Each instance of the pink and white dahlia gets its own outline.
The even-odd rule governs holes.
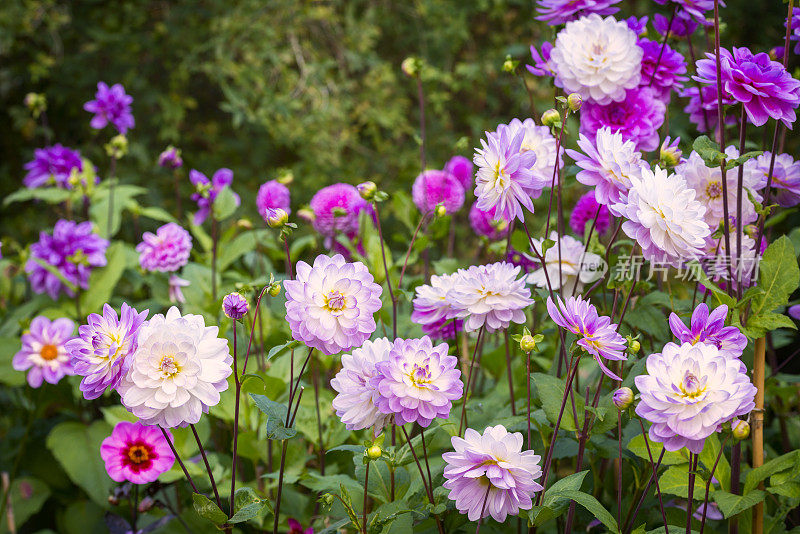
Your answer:
[[[192,246],[192,238],[189,232],[176,223],[167,223],[159,228],[155,233],[145,232],[142,237],[142,242],[137,245],[136,250],[140,254],[139,258],[140,266],[146,271],[174,272],[184,266],[188,261]]]
[[[66,318],[60,318],[52,321],[42,316],[37,316],[32,321],[29,329],[21,337],[22,348],[12,358],[12,367],[18,371],[27,371],[27,382],[31,387],[36,388],[40,387],[44,381],[51,384],[56,384],[66,375],[75,375],[66,344],[72,338],[76,323]]]
[[[554,168],[557,159],[556,140],[548,127],[536,124],[530,117],[522,121],[514,117],[507,125],[499,125],[498,130],[505,128],[509,129],[509,137],[513,139],[518,132],[522,131],[524,135],[520,149],[521,152],[533,152],[537,157],[529,168],[533,173],[534,179],[534,187],[528,192],[532,198],[538,198],[541,194],[542,190],[553,186]],[[559,150],[558,157],[558,168],[563,167],[563,158]],[[555,179],[557,184],[559,176],[555,172]]]
[[[161,431],[153,426],[145,426],[138,422],[134,423],[123,421],[116,424],[111,435],[104,439],[101,445],[100,453],[105,465],[109,477],[118,482],[128,481],[134,484],[145,484],[156,481],[160,475],[172,468],[175,460],[175,456]],[[167,430],[167,435],[172,439],[171,433]]]
[[[599,279],[605,271],[606,266],[604,261],[599,255],[586,251],[585,245],[576,239],[568,235],[563,235],[559,241],[557,231],[551,231],[549,239],[556,243],[544,253],[545,266],[538,264],[538,268],[527,275],[526,281],[539,287],[546,288],[551,287],[554,291],[563,288],[566,295],[572,295],[581,290],[584,284],[590,283]],[[537,262],[542,253],[544,238],[532,241],[538,255],[528,255],[529,260]]]
[[[284,280],[286,295],[286,317],[294,338],[329,355],[360,346],[377,329],[373,314],[381,308],[382,287],[375,282],[367,267],[359,262],[348,263],[341,254],[333,256],[318,255],[312,266],[303,261],[298,262],[296,269],[296,280]]]
[[[521,433],[509,433],[503,425],[487,427],[482,435],[470,427],[466,430],[464,438],[455,435],[450,439],[455,451],[442,454],[445,462],[443,487],[450,490],[449,499],[455,501],[456,508],[467,515],[471,522],[490,515],[498,522],[503,523],[509,515],[517,515],[520,509],[527,510],[532,508],[534,494],[544,488],[535,481],[541,477],[540,457],[531,450],[522,451],[523,437]]]
[[[721,429],[721,425],[737,417],[746,415],[753,409],[756,390],[738,359],[728,357],[713,345],[702,343],[677,345],[668,342],[660,352],[647,356],[647,374],[635,377],[635,383],[642,397],[636,408],[636,413],[652,423],[649,432],[650,440],[662,443],[667,450],[674,451],[686,447],[694,454],[701,453],[706,438]]]
[[[422,213],[428,213],[434,210],[439,203],[443,204],[448,214],[456,213],[463,205],[465,198],[465,191],[459,180],[452,174],[445,171],[435,170],[428,170],[418,175],[412,187],[412,197],[415,204]]]
[[[776,154],[772,172],[771,187],[776,189],[776,200],[782,207],[792,207],[800,203],[800,161],[795,161],[790,154]],[[755,171],[759,177],[758,189],[762,189],[766,186],[770,171],[770,163],[772,156],[771,152],[766,152],[756,158],[755,163]]]
[[[461,328],[463,321],[456,319],[451,319],[451,304],[448,298],[448,293],[452,290],[457,279],[456,274],[446,274],[442,275],[432,275],[429,284],[417,286],[416,290],[416,296],[413,300],[413,310],[410,319],[415,323],[421,325],[423,332],[435,339],[450,339],[456,337],[456,328]]]

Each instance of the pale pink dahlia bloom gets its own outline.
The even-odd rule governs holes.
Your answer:
[[[188,231],[176,223],[168,223],[158,228],[155,234],[146,231],[142,237],[142,242],[137,245],[136,251],[140,254],[139,258],[140,266],[146,271],[174,272],[187,264],[192,247],[192,238]]]

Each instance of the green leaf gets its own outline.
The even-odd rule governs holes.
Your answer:
[[[221,525],[226,523],[228,519],[226,515],[217,505],[204,495],[197,493],[192,493],[193,505],[196,512],[202,517],[209,520],[216,525]]]
[[[162,208],[153,206],[151,207],[141,207],[139,210],[139,215],[148,218],[158,221],[165,222],[178,222],[172,215]]]
[[[244,487],[237,490],[234,499],[236,513],[227,521],[233,524],[248,521],[260,516],[264,509],[271,506],[269,499],[261,499],[253,489],[249,487]]]
[[[612,532],[619,533],[619,528],[616,521],[610,512],[604,508],[602,504],[593,496],[576,490],[566,490],[558,492],[565,497],[581,505]]]
[[[542,406],[548,419],[551,423],[555,423],[557,420],[565,390],[565,381],[556,377],[541,373],[533,373],[532,376],[536,385],[538,396],[542,403]],[[576,431],[576,426],[570,405],[564,409],[561,421],[560,429],[567,431]],[[584,411],[584,401],[581,396],[573,392],[575,399],[577,414],[580,421]]]
[[[748,318],[746,326],[747,332],[751,337],[756,338],[765,336],[767,332],[781,328],[798,329],[792,319],[784,315],[772,312],[762,312],[757,315],[752,315]]]
[[[719,458],[716,468],[714,472],[714,476],[720,483],[721,489],[728,489],[730,482],[730,466],[724,453],[719,455],[721,444],[717,434],[712,434],[706,441],[702,451],[699,456],[699,459],[702,464],[709,472],[713,468],[718,456]]]
[[[773,459],[759,467],[750,471],[746,476],[744,485],[743,494],[746,494],[756,488],[758,484],[767,478],[785,470],[792,468],[796,463],[800,461],[800,450],[796,450]]]
[[[104,238],[109,235],[113,236],[117,233],[121,225],[123,210],[129,205],[129,201],[137,196],[147,193],[147,189],[139,186],[124,184],[116,184],[113,188],[112,218],[111,231],[108,231],[109,225],[109,201],[110,181],[99,186],[92,197],[92,201],[89,210],[90,220],[95,223],[97,233]]]
[[[766,496],[766,492],[759,490],[754,490],[744,495],[737,495],[723,491],[715,491],[713,497],[724,517],[728,518],[741,512],[751,507],[764,500]]]
[[[115,242],[108,247],[106,252],[107,266],[92,271],[89,281],[89,289],[81,294],[81,310],[86,313],[93,313],[100,312],[102,306],[111,299],[114,290],[128,264],[129,252],[128,246],[121,242]]]
[[[589,471],[584,471],[567,476],[558,480],[546,491],[541,506],[536,506],[528,513],[530,526],[538,526],[550,520],[560,516],[567,510],[570,500],[565,496],[563,492],[568,491],[575,491],[579,490],[588,472]]]
[[[255,249],[257,244],[256,236],[258,232],[254,231],[248,231],[239,235],[231,241],[220,245],[220,254],[218,260],[218,268],[220,272],[224,270],[243,255]]]
[[[100,443],[111,433],[111,427],[103,421],[96,421],[90,426],[75,422],[63,422],[53,428],[47,438],[46,443],[48,448],[61,465],[72,481],[79,486],[91,497],[94,502],[103,507],[108,507],[108,497],[112,482],[106,471],[104,463],[100,455]]]
[[[267,355],[265,361],[269,361],[273,358],[283,353],[288,350],[295,348],[303,344],[296,340],[290,340],[283,344],[276,346],[269,350]]]
[[[768,246],[760,262],[758,270],[758,286],[765,292],[753,298],[752,303],[752,311],[753,315],[759,315],[763,312],[769,312],[780,306],[787,304],[790,294],[797,288],[800,281],[800,271],[792,242],[787,236],[781,236],[780,238]]]
[[[643,434],[639,434],[630,440],[627,447],[633,454],[645,460],[650,461],[650,456],[647,450],[647,445],[649,443],[652,460],[656,462],[664,446],[660,443],[648,440],[646,444]],[[688,456],[682,453],[685,449],[679,451],[667,451],[664,455],[661,464],[666,466],[686,463],[688,460]]]
[[[265,396],[250,393],[250,395],[259,410],[263,413],[267,415],[266,432],[266,437],[269,439],[281,440],[291,438],[295,436],[298,432],[292,427],[286,427],[285,423],[288,409],[286,405],[272,400]]]
[[[669,467],[659,478],[659,487],[662,493],[675,495],[684,499],[688,499],[688,463]],[[693,499],[702,499],[705,491],[705,485],[701,478],[696,476],[695,481]]]
[[[693,148],[703,160],[706,166],[712,168],[721,166],[722,161],[727,157],[724,153],[720,151],[718,145],[707,136],[704,135],[697,138],[693,144]]]
[[[219,193],[215,199],[212,207],[213,213],[217,221],[223,221],[234,214],[239,205],[236,194],[232,191],[231,187],[224,187]]]
[[[10,386],[20,386],[26,382],[26,373],[15,370],[12,366],[12,362],[14,355],[21,349],[21,342],[19,337],[0,337],[0,383]]]
[[[51,204],[58,204],[69,199],[71,195],[70,191],[56,187],[43,187],[30,189],[28,188],[18,190],[5,197],[3,201],[3,206],[7,206],[12,203],[33,200],[39,200]]]
[[[16,479],[11,483],[9,509],[13,511],[13,522],[17,528],[21,527],[30,517],[38,512],[50,495],[50,490],[48,486],[39,479],[25,477]],[[2,518],[0,525],[0,532],[7,532],[8,520],[12,517],[10,514]]]

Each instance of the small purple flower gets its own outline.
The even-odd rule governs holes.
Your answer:
[[[312,527],[309,527],[303,530],[302,524],[298,521],[290,517],[287,522],[288,526],[289,526],[289,530],[288,534],[314,534],[314,531]]]
[[[721,79],[724,92],[743,105],[748,118],[756,127],[765,124],[769,118],[782,121],[789,130],[796,119],[795,109],[800,105],[800,82],[792,77],[781,63],[771,60],[766,53],[753,54],[749,49],[733,47],[732,52],[725,49],[720,50]],[[707,59],[702,59],[697,62],[697,75],[692,78],[703,84],[712,85],[717,84],[716,59],[714,54],[706,53]]]
[[[448,355],[449,346],[444,342],[434,347],[428,335],[418,339],[396,339],[386,360],[377,362],[375,366],[377,373],[370,382],[377,392],[373,398],[376,406],[382,413],[394,415],[395,423],[399,425],[416,422],[422,427],[428,427],[435,418],[448,419],[453,401],[460,399],[463,393],[463,385],[457,357]]]
[[[619,102],[612,102],[607,105],[600,105],[590,101],[585,102],[581,111],[580,131],[589,137],[594,137],[597,131],[604,127],[609,127],[612,132],[618,132],[622,134],[624,139],[634,141],[640,151],[652,151],[658,147],[659,139],[658,129],[663,125],[665,114],[666,106],[649,87],[637,87],[628,90],[624,99]]]
[[[669,28],[670,36],[677,37],[686,37],[694,33],[699,25],[698,22],[687,15],[680,9],[673,19],[670,27],[670,18],[661,14],[654,14],[653,26],[658,33],[663,36]]]
[[[796,42],[795,46],[793,50],[795,54],[800,54],[800,14],[797,13],[797,11],[793,11],[791,23],[791,30],[790,41],[794,41]],[[784,27],[786,27],[787,22],[784,20]]]
[[[338,234],[342,234],[353,240],[358,235],[359,227],[359,217],[361,212],[367,210],[371,213],[372,209],[367,201],[363,199],[355,186],[343,183],[337,183],[320,189],[312,198],[310,202],[310,207],[314,214],[313,225],[315,230],[327,238],[326,242],[331,241]]]
[[[791,306],[790,306],[787,311],[788,315],[794,319],[800,321],[800,304],[796,304]]]
[[[158,162],[159,166],[166,168],[175,169],[179,168],[184,164],[181,155],[181,150],[174,147],[175,146],[170,145],[159,155]]]
[[[537,10],[539,14],[536,18],[537,20],[546,21],[549,25],[554,26],[560,25],[565,23],[593,13],[604,16],[613,14],[620,10],[615,5],[621,0],[538,0],[537,6]]]
[[[92,223],[88,221],[80,223],[66,220],[59,220],[54,227],[52,235],[40,231],[40,241],[30,246],[31,257],[25,265],[33,291],[37,293],[47,292],[55,301],[62,291],[70,297],[74,296],[74,292],[62,282],[57,276],[41,265],[40,261],[56,268],[66,280],[83,289],[88,289],[88,280],[93,268],[105,266],[107,262],[105,255],[109,242],[92,233]]]
[[[470,224],[474,232],[480,236],[484,236],[493,241],[499,240],[507,236],[509,227],[508,221],[496,217],[494,209],[486,211],[479,208],[477,203],[473,203],[469,213],[469,218]]]
[[[669,316],[669,324],[673,334],[682,343],[688,343],[695,344],[701,342],[714,345],[722,352],[736,358],[740,357],[747,344],[747,339],[737,327],[724,325],[728,312],[727,305],[721,305],[709,314],[709,308],[706,303],[701,303],[692,313],[690,324],[688,328],[674,312]]]
[[[578,235],[583,237],[586,227],[586,223],[596,218],[595,229],[597,235],[602,235],[609,228],[610,222],[610,214],[607,206],[597,203],[594,191],[589,191],[580,198],[573,209],[570,218],[569,224],[572,230]],[[598,213],[598,207],[600,208]]]
[[[173,272],[187,264],[192,247],[192,238],[189,232],[176,223],[168,223],[157,229],[156,234],[145,232],[142,237],[142,242],[137,245],[136,250],[140,255],[139,260],[140,266],[146,271]]]
[[[211,213],[214,203],[217,197],[225,188],[230,186],[233,180],[233,171],[226,168],[221,168],[215,172],[211,180],[208,179],[205,174],[193,169],[190,172],[189,176],[191,183],[196,187],[196,192],[191,195],[191,199],[197,203],[198,209],[194,217],[194,225],[201,225]],[[236,206],[240,205],[240,197],[234,192]]]
[[[716,85],[706,85],[699,88],[695,86],[689,87],[680,93],[680,96],[689,99],[688,105],[684,108],[684,112],[689,114],[689,120],[697,126],[698,131],[703,132],[707,132],[712,131],[716,133],[718,129],[718,98]],[[736,123],[737,120],[734,114],[727,114],[725,117],[725,124],[729,126]],[[733,105],[735,102],[728,94],[723,94],[722,104],[725,106]]]
[[[237,292],[231,292],[223,298],[222,309],[225,315],[229,318],[235,320],[241,319],[243,317],[247,314],[249,307],[248,301],[244,296]]]
[[[149,310],[139,312],[123,302],[119,317],[116,312],[108,303],[103,306],[103,315],[92,313],[87,318],[87,324],[79,327],[79,336],[68,342],[67,347],[76,374],[83,376],[80,387],[86,399],[91,400],[100,397],[108,388],[115,389],[130,367],[133,354],[136,350],[139,330],[147,317]]]
[[[632,16],[624,20],[632,31],[639,35],[645,34],[647,30],[647,23],[650,17],[646,16],[639,18]]]
[[[12,359],[12,367],[18,371],[28,371],[27,382],[31,387],[36,388],[40,387],[44,381],[51,384],[56,384],[66,375],[75,375],[65,343],[72,339],[76,323],[66,318],[60,318],[52,321],[42,316],[37,316],[32,320],[29,330],[21,336],[22,347]]]
[[[443,204],[447,214],[454,214],[462,207],[465,199],[465,191],[459,180],[453,175],[445,171],[435,170],[427,170],[417,176],[412,188],[412,197],[415,204],[423,214],[428,213],[435,209],[438,204]]]
[[[432,275],[428,285],[424,284],[416,287],[416,295],[413,301],[413,310],[411,316],[412,322],[421,325],[423,332],[435,339],[454,339],[456,328],[463,329],[463,321],[456,319],[450,320],[451,308],[450,302],[447,298],[447,294],[453,288],[457,275],[449,274],[442,275]]]
[[[550,77],[555,75],[553,67],[550,63],[550,54],[553,48],[553,44],[549,42],[544,42],[541,47],[541,55],[535,46],[531,45],[530,50],[534,65],[526,65],[527,70],[533,75],[543,77]]]
[[[465,157],[464,156],[456,155],[449,160],[445,166],[444,171],[451,174],[456,177],[461,184],[465,191],[469,190],[472,186],[474,167],[472,161]]]
[[[124,134],[136,125],[131,111],[132,97],[126,94],[122,84],[115,84],[109,88],[107,84],[99,81],[94,100],[85,103],[83,107],[85,111],[95,114],[90,123],[91,128],[102,129],[110,122],[119,133]]]
[[[683,76],[686,72],[686,61],[682,54],[672,48],[668,45],[642,38],[638,42],[638,46],[642,48],[644,52],[642,60],[641,80],[640,85],[652,88],[657,98],[665,102],[669,102],[672,91],[680,91],[683,87],[683,82],[687,81],[689,77]]]
[[[696,509],[693,514],[693,516],[696,520],[701,521],[703,517],[703,512],[707,507],[706,514],[706,519],[715,520],[722,520],[724,516],[716,503],[701,503]]]
[[[701,24],[708,25],[705,14],[708,11],[713,9],[714,4],[714,0],[654,0],[659,4],[664,5],[670,3],[671,7],[673,3],[683,17],[692,19]],[[725,3],[720,0],[719,5],[725,8]]]
[[[169,284],[168,295],[171,303],[177,302],[180,303],[184,303],[185,301],[181,288],[190,286],[190,282],[174,274],[169,277]]]
[[[771,187],[776,189],[776,200],[782,207],[792,207],[800,203],[800,161],[795,161],[790,154],[776,154],[772,174]],[[760,175],[760,180],[757,189],[766,187],[769,175],[770,164],[772,156],[771,152],[766,152],[756,158],[755,163],[755,169]]]
[[[267,224],[270,218],[275,215],[274,209],[283,209],[287,215],[291,213],[290,202],[290,191],[285,185],[275,180],[270,180],[261,185],[258,191],[256,199],[256,205],[259,213]]]
[[[59,187],[69,189],[71,185],[68,180],[74,168],[81,173],[83,167],[80,153],[56,143],[55,145],[34,150],[34,159],[25,164],[24,168],[28,171],[23,180],[24,185],[29,188],[41,187],[53,183]]]
[[[553,321],[559,326],[578,336],[576,343],[584,350],[593,356],[604,374],[615,380],[622,380],[603,363],[602,358],[618,361],[627,359],[624,353],[627,346],[625,339],[617,332],[617,324],[611,323],[611,319],[606,316],[598,316],[597,309],[587,300],[583,300],[582,296],[574,297],[569,297],[565,303],[557,296],[558,306],[553,302],[552,298],[548,297],[547,304],[548,313]]]

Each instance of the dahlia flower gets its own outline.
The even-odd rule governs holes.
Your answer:
[[[613,132],[619,132],[625,140],[631,140],[635,142],[637,150],[646,151],[652,151],[658,147],[659,139],[658,129],[663,125],[666,108],[665,103],[657,98],[653,90],[649,87],[637,87],[627,91],[625,98],[619,102],[611,102],[607,105],[602,105],[591,102],[585,102],[581,112],[580,131],[589,137],[593,137],[600,128],[607,127]]]
[[[638,36],[646,34],[647,30],[647,23],[650,17],[646,16],[639,18],[632,16],[625,19],[625,21],[629,28]]]
[[[777,189],[775,198],[779,205],[786,207],[792,207],[800,203],[800,162],[794,160],[791,155],[783,153],[775,156],[775,160],[772,174],[771,187]],[[759,177],[759,181],[756,190],[766,187],[769,175],[770,162],[772,157],[771,152],[766,152],[756,158],[754,170]]]
[[[530,194],[536,190],[537,183],[532,168],[536,160],[535,151],[521,151],[525,135],[521,129],[511,138],[511,130],[506,127],[495,132],[486,134],[486,140],[481,139],[482,148],[476,149],[474,159],[477,168],[475,192],[478,208],[488,211],[494,209],[497,217],[510,221],[516,218],[523,220],[524,216],[522,206],[532,213],[534,209]]]
[[[98,82],[95,99],[85,103],[83,109],[88,112],[95,114],[90,123],[92,128],[101,129],[110,123],[120,134],[124,134],[136,125],[131,111],[132,97],[126,94],[122,84],[115,84],[110,87],[104,82]]]
[[[411,316],[411,321],[422,326],[422,332],[436,339],[451,339],[456,337],[456,329],[462,327],[464,321],[457,319],[450,319],[451,311],[451,305],[447,295],[453,287],[458,277],[454,274],[445,274],[443,275],[432,275],[429,285],[421,285],[416,287],[416,296],[413,300],[413,310]]]
[[[312,198],[310,202],[310,207],[314,214],[313,225],[315,230],[330,240],[340,233],[352,239],[357,236],[359,229],[359,216],[362,211],[367,210],[372,212],[368,202],[361,197],[356,187],[349,184],[338,183],[320,189]]]
[[[361,345],[377,329],[373,315],[381,308],[382,287],[376,283],[365,265],[359,262],[347,263],[341,254],[333,256],[318,255],[312,266],[303,261],[297,263],[295,280],[284,280],[286,295],[286,317],[294,338],[329,355]]]
[[[566,24],[565,28],[558,33],[550,58],[550,62],[556,74],[555,85],[564,89],[564,93],[579,93],[585,101],[591,100],[600,105],[605,105],[626,99],[626,90],[636,87],[639,83],[643,50],[636,45],[637,37],[624,21],[617,21],[612,17],[603,18],[597,14],[592,14]]]
[[[620,9],[615,6],[620,0],[539,0],[537,3],[537,8],[539,15],[535,19],[545,21],[552,26],[557,26],[590,14],[595,14],[604,16],[614,14]]]
[[[159,154],[158,165],[165,168],[176,169],[182,167],[183,163],[181,155],[181,150],[171,145]]]
[[[689,120],[696,125],[698,131],[703,132],[713,131],[715,135],[718,130],[718,96],[716,85],[706,85],[699,88],[694,86],[688,87],[680,93],[680,96],[690,99],[687,105],[683,111],[689,115]],[[724,123],[728,126],[735,124],[737,120],[734,114],[727,114],[724,119]],[[734,101],[723,92],[722,102],[724,106],[733,105]]]
[[[412,197],[415,204],[422,213],[428,213],[435,209],[438,204],[443,204],[448,215],[459,211],[464,202],[465,192],[461,182],[453,175],[445,171],[435,170],[427,170],[417,176],[412,187]]]
[[[228,378],[232,372],[231,365],[233,361],[226,339],[218,337],[218,326],[206,327],[202,315],[181,315],[177,307],[171,307],[165,316],[160,314],[153,316],[140,329],[137,348],[129,370],[117,387],[123,405],[145,425],[157,424],[165,428],[169,428],[197,423],[201,416],[220,401],[220,393],[228,388]]]
[[[189,232],[176,223],[168,223],[157,229],[156,234],[145,232],[142,237],[142,242],[137,245],[136,250],[140,255],[139,259],[140,267],[146,271],[173,272],[186,265],[188,261],[192,246],[192,238]]]
[[[580,236],[583,237],[588,222],[596,218],[595,225],[595,230],[598,236],[604,234],[610,225],[610,214],[607,206],[597,202],[595,192],[589,191],[580,197],[573,209],[570,216],[569,224],[571,229]]]
[[[152,426],[145,426],[138,422],[134,423],[123,421],[116,424],[111,435],[103,440],[100,450],[109,477],[116,482],[128,481],[134,484],[145,484],[156,481],[160,475],[172,468],[175,458],[169,444],[160,430]],[[170,441],[173,435],[167,431]]]
[[[536,159],[529,167],[534,177],[534,186],[527,191],[532,198],[539,198],[543,189],[551,187],[553,183],[557,152],[555,138],[548,127],[536,124],[530,117],[522,121],[514,117],[507,125],[499,125],[498,130],[506,128],[509,130],[509,138],[513,139],[520,131],[525,132],[519,152],[532,152],[536,155]],[[563,157],[558,150],[558,168],[563,167]],[[559,177],[555,172],[556,184]]]
[[[638,46],[642,48],[644,53],[642,60],[641,80],[640,85],[652,88],[655,96],[665,102],[669,102],[672,90],[680,91],[683,87],[683,82],[687,81],[689,77],[683,76],[687,71],[686,66],[686,61],[682,54],[672,48],[668,45],[646,39],[639,39]]]
[[[508,222],[495,216],[495,210],[484,211],[477,206],[477,203],[473,203],[469,213],[469,218],[470,224],[474,232],[480,236],[484,236],[493,241],[499,240],[507,236],[509,227]]]
[[[387,338],[380,338],[373,341],[367,340],[361,347],[356,349],[350,354],[343,355],[341,361],[342,368],[331,381],[331,387],[338,393],[332,402],[332,406],[348,430],[360,430],[372,427],[373,435],[379,435],[384,427],[389,426],[391,415],[382,413],[376,406],[377,393],[376,388],[372,383],[372,379],[377,376],[376,363],[387,360],[393,345]]]
[[[196,188],[196,192],[191,195],[191,199],[197,203],[198,209],[194,216],[194,225],[201,225],[211,213],[215,201],[217,197],[223,190],[231,185],[233,180],[233,171],[226,168],[221,168],[216,171],[210,181],[206,175],[194,169],[190,170],[189,178],[191,182]],[[233,193],[237,207],[240,203],[240,197],[235,193]]]
[[[723,90],[734,99],[743,105],[748,118],[755,126],[762,126],[770,118],[781,121],[789,130],[796,118],[795,110],[800,104],[800,81],[794,79],[782,64],[771,60],[766,53],[753,54],[749,49],[733,47],[732,52],[725,49],[720,49],[721,78]],[[693,78],[702,84],[717,85],[716,58],[714,54],[706,53],[707,59],[698,60],[696,66],[697,74]]]
[[[553,44],[549,42],[544,42],[541,47],[541,55],[534,45],[530,46],[531,57],[534,65],[525,65],[528,71],[535,76],[546,77],[556,76],[552,63],[550,61],[550,55],[553,48]]]
[[[72,188],[69,179],[73,169],[79,172],[83,171],[83,166],[80,153],[58,144],[40,149],[34,149],[34,159],[24,165],[27,173],[23,180],[23,184],[29,188],[35,188],[51,184],[67,189]]]
[[[632,184],[632,180],[640,176],[643,169],[647,168],[647,163],[642,160],[641,153],[636,150],[636,145],[633,141],[625,140],[623,134],[604,127],[591,136],[580,133],[578,143],[583,153],[570,149],[566,151],[567,155],[575,160],[576,164],[583,169],[577,173],[576,178],[582,184],[595,187],[594,195],[597,202],[609,206],[619,203]]]
[[[471,522],[490,515],[498,522],[503,523],[509,515],[517,515],[520,509],[529,510],[533,505],[532,496],[543,488],[537,481],[542,473],[539,463],[541,458],[531,450],[522,451],[523,437],[521,433],[510,433],[501,424],[493,427],[487,427],[482,434],[470,428],[466,429],[464,438],[455,435],[450,439],[455,451],[442,454],[445,462],[443,487],[450,490],[449,496],[461,513],[466,513]]]
[[[270,180],[261,185],[257,193],[256,202],[257,209],[263,220],[268,223],[270,217],[274,215],[274,210],[279,209],[283,209],[287,214],[291,214],[290,203],[290,191],[285,185],[275,180]]]
[[[37,316],[32,321],[28,330],[21,337],[22,348],[12,358],[12,367],[18,371],[28,371],[26,379],[29,385],[34,388],[40,387],[44,381],[55,385],[66,375],[75,375],[74,370],[70,361],[66,344],[72,337],[76,324],[68,318],[60,318],[52,321],[42,316]]]
[[[93,224],[88,221],[80,223],[63,219],[56,222],[51,235],[45,232],[40,232],[40,240],[30,246],[30,257],[25,266],[33,291],[37,293],[47,292],[55,301],[62,291],[72,298],[75,294],[62,280],[39,263],[48,264],[58,270],[64,279],[83,289],[88,289],[88,282],[92,269],[107,265],[105,254],[109,242],[93,233]]]
[[[704,343],[713,345],[723,353],[734,358],[740,357],[747,344],[747,339],[736,326],[724,326],[729,308],[725,305],[721,305],[709,314],[709,309],[706,303],[702,303],[694,309],[691,317],[690,324],[688,328],[674,312],[669,316],[669,324],[673,334],[681,343],[689,343],[693,345],[697,343]]]
[[[239,320],[247,314],[249,306],[247,299],[241,294],[237,292],[231,292],[223,298],[222,309],[224,314],[229,318],[233,320]]]
[[[576,297],[569,297],[565,303],[557,296],[557,306],[549,296],[547,302],[548,314],[557,325],[575,334],[578,338],[576,342],[582,349],[591,354],[604,374],[615,380],[622,380],[606,366],[602,358],[618,361],[628,360],[624,353],[627,346],[626,340],[617,331],[618,325],[611,322],[610,318],[606,316],[599,316],[594,305],[580,296]]]
[[[521,269],[505,262],[499,262],[491,264],[478,266],[472,266],[467,269],[460,269],[456,274],[453,287],[448,291],[447,298],[451,304],[451,316],[463,319],[466,332],[475,331],[483,327],[489,332],[507,328],[511,322],[520,324],[526,321],[524,309],[534,302],[530,297],[530,289],[526,287],[524,277],[517,279]]]
[[[793,12],[792,18],[790,22],[791,26],[791,30],[790,41],[795,41],[796,43],[793,52],[796,54],[800,54],[800,16],[797,12]],[[784,21],[784,27],[786,27],[788,21]]]
[[[428,335],[418,339],[396,339],[386,359],[375,363],[377,374],[370,379],[370,385],[375,391],[374,401],[377,408],[384,414],[394,416],[394,421],[398,425],[417,422],[421,427],[428,427],[434,418],[448,419],[453,401],[461,398],[463,389],[457,357],[448,355],[449,346],[444,342],[434,347]]]
[[[685,18],[690,18],[696,21],[700,24],[709,25],[706,19],[705,13],[710,10],[713,10],[714,0],[654,0],[659,4],[664,5],[669,3],[674,4],[678,8],[678,12]],[[720,0],[719,5],[725,8],[725,3]]]
[[[731,250],[729,255],[724,236],[717,239],[711,238],[707,239],[705,255],[700,262],[709,278],[723,288],[727,288],[732,274],[734,279],[732,286],[737,287],[741,284],[744,289],[751,285],[751,274],[758,274],[758,265],[761,256],[766,247],[766,241],[762,237],[762,242],[758,252],[756,249],[755,240],[746,234],[742,234],[741,247],[741,255],[737,254],[737,241],[735,229],[731,226],[730,245]]]
[[[678,10],[670,26],[670,17],[659,14],[654,14],[653,25],[654,29],[661,35],[665,35],[669,29],[670,36],[679,37],[686,37],[694,33],[698,26],[698,22],[681,10]]]
[[[656,166],[654,172],[644,168],[640,177],[632,179],[632,186],[623,202],[612,206],[612,212],[620,214],[628,219],[622,223],[622,230],[640,245],[643,255],[647,260],[667,262],[674,265],[690,257],[698,257],[711,230],[703,218],[707,210],[696,198],[696,191],[688,186],[682,175],[668,173]]]
[[[123,302],[118,318],[116,311],[108,304],[104,304],[102,316],[94,313],[87,316],[87,325],[81,325],[78,330],[79,336],[69,341],[66,345],[75,373],[83,377],[80,388],[87,400],[99,398],[109,388],[115,390],[130,367],[136,350],[139,332],[150,310],[140,312]]]
[[[565,293],[571,295],[581,290],[584,284],[594,282],[601,277],[605,269],[605,262],[600,256],[585,250],[585,245],[576,239],[568,235],[562,235],[560,242],[560,252],[558,233],[552,230],[549,239],[556,243],[544,253],[545,265],[537,268],[527,275],[526,281],[539,287],[548,288],[548,278],[553,291],[563,288]],[[538,255],[528,257],[534,261],[542,255],[543,239],[533,239],[533,245]]]
[[[701,453],[706,438],[719,430],[722,424],[736,417],[746,415],[753,409],[756,390],[738,359],[726,357],[713,345],[702,343],[678,345],[670,342],[665,345],[661,352],[648,356],[646,364],[648,374],[635,377],[635,384],[642,397],[635,410],[637,414],[652,423],[649,432],[650,439],[663,444],[666,450],[675,451],[686,446],[691,453]]]
[[[449,160],[445,166],[444,171],[455,176],[466,192],[468,190],[472,187],[473,172],[474,168],[472,161],[465,157],[464,156],[456,155]]]
[[[185,301],[181,288],[190,286],[190,282],[174,274],[170,276],[169,281],[168,295],[171,303],[177,302],[180,303],[184,303]]]

